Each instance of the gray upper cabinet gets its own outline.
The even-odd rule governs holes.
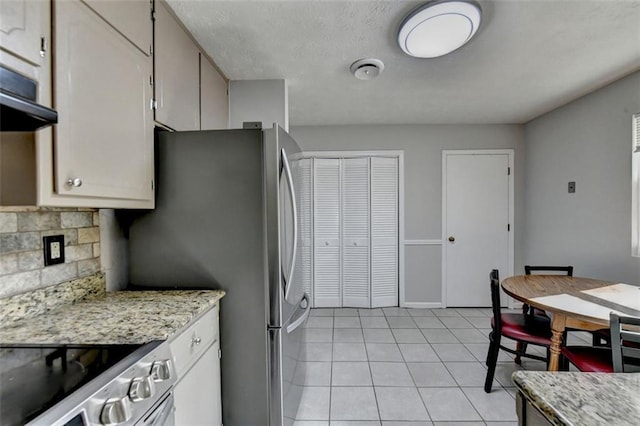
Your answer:
[[[155,98],[157,105],[155,116],[155,121],[175,130],[200,130],[199,81],[199,50],[188,34],[169,11],[164,2],[156,1],[155,6],[155,37],[154,50],[155,72]]]
[[[78,0],[54,1],[55,21],[55,94],[54,103],[59,115],[59,122],[54,128],[55,193],[63,198],[54,199],[52,204],[81,205],[89,204],[96,207],[153,207],[153,156],[152,59],[84,3]],[[152,22],[149,13],[137,24],[151,32]],[[133,14],[140,2],[122,2],[122,15],[126,15],[126,9],[131,6]],[[94,200],[78,203],[78,199],[92,196]]]
[[[1,0],[0,5],[0,27],[1,49],[9,52],[35,66],[43,66],[49,49],[50,7],[49,1],[41,0]]]
[[[141,24],[151,19],[152,1],[139,0],[135,1],[127,0],[82,0],[112,26],[132,43],[148,56],[152,55],[152,41],[153,33],[151,25],[145,25]]]
[[[224,129],[228,128],[228,107],[227,82],[218,72],[205,56],[200,54],[200,72],[201,80],[200,86],[201,130]]]

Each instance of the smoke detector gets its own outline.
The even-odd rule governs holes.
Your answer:
[[[377,77],[381,74],[384,69],[384,65],[382,61],[377,59],[360,59],[351,64],[350,69],[353,75],[357,78],[361,80],[371,80]]]

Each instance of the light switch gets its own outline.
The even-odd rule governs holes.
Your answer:
[[[568,183],[568,192],[571,193],[575,193],[575,181],[572,181]]]

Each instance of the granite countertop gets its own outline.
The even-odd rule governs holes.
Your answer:
[[[105,283],[99,278],[95,283],[89,283],[86,297],[78,296],[69,301],[69,292],[59,290],[61,303],[51,303],[51,292],[45,297],[41,295],[34,295],[27,300],[48,300],[50,305],[45,308],[30,306],[28,301],[21,299],[14,301],[6,301],[1,305],[3,318],[0,328],[0,345],[83,345],[142,344],[155,340],[166,340],[188,324],[199,315],[215,305],[224,295],[224,291],[218,290],[121,291],[117,292],[96,291],[95,287]],[[71,286],[77,294],[78,285]]]
[[[637,425],[640,418],[640,373],[613,373],[546,372],[532,371],[516,371],[512,376],[512,380],[527,399],[542,412],[552,424],[584,426],[597,425]]]

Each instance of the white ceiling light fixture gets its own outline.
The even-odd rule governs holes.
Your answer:
[[[384,65],[382,61],[377,59],[360,59],[352,63],[350,67],[350,71],[354,74],[355,77],[361,80],[371,80],[378,77],[384,69]]]
[[[482,13],[480,5],[472,0],[436,0],[424,4],[411,11],[401,23],[398,33],[398,42],[402,50],[410,56],[421,58],[433,58],[442,56],[454,51],[468,42],[474,35],[480,26]]]

